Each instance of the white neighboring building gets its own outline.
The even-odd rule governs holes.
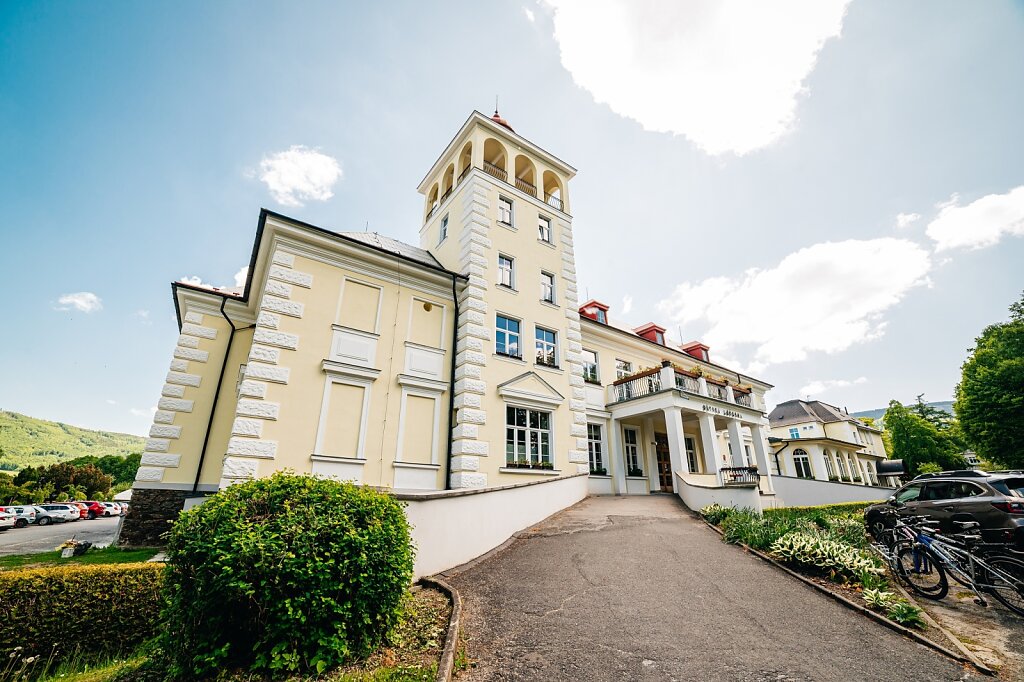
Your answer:
[[[772,465],[773,475],[870,486],[886,485],[898,482],[878,479],[877,462],[886,459],[881,430],[867,425],[844,410],[820,401],[789,400],[776,406],[768,416],[773,447]]]

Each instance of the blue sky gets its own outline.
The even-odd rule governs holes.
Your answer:
[[[581,290],[612,305],[612,317],[632,326],[656,320],[676,335],[708,341],[713,358],[734,363],[776,385],[773,402],[809,395],[855,410],[884,406],[889,399],[950,399],[967,349],[985,324],[1005,318],[1024,282],[1024,134],[1024,3],[839,1],[784,4],[637,2],[498,3],[0,3],[0,199],[5,210],[0,253],[0,408],[95,428],[146,433],[176,336],[169,282],[186,276],[228,286],[247,260],[262,205],[334,230],[372,229],[416,244],[422,204],[414,186],[473,108],[490,113],[496,95],[515,130],[581,169],[571,188]]]

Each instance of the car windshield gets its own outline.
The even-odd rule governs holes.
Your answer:
[[[1024,497],[1024,478],[1009,478],[998,481],[992,481],[991,485],[1005,495],[1020,497]]]

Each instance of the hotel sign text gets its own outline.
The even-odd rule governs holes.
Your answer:
[[[718,407],[713,405],[703,404],[702,407],[703,411],[727,417],[741,419],[743,415],[735,411]]]

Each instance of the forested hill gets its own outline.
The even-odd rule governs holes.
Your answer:
[[[851,413],[850,415],[858,418],[863,417],[868,417],[878,420],[884,417],[887,408],[877,408],[879,409],[868,410]],[[937,402],[930,402],[926,404],[937,409],[948,413],[954,415],[953,406],[953,401],[939,401]]]
[[[8,411],[0,411],[0,470],[11,470],[31,465],[49,464],[88,455],[100,457],[108,455],[124,456],[131,453],[142,451],[146,439],[134,435],[86,429],[57,422],[47,421]]]

